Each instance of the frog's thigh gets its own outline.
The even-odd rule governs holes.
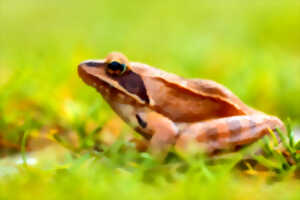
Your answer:
[[[176,140],[176,137],[178,133],[178,130],[174,122],[160,114],[153,112],[148,114],[143,117],[146,117],[147,125],[147,129],[151,130],[152,133],[153,131],[153,135],[150,141],[149,151],[155,156],[163,159],[167,154],[171,146],[175,144]]]
[[[269,128],[273,130],[278,127],[281,128],[283,126],[281,122],[278,118],[260,114],[258,115],[240,116],[236,116],[217,119],[204,122],[194,123],[190,124],[180,135],[177,141],[175,146],[176,150],[181,151],[188,151],[191,145],[197,145],[203,147],[206,151],[211,152],[218,149],[224,149],[239,146],[245,145],[253,142],[260,138],[269,132],[268,130]]]

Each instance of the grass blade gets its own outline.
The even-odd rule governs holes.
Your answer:
[[[30,132],[27,130],[26,132],[25,130],[21,143],[21,154],[23,162],[23,164],[26,168],[28,166],[27,164],[26,149],[26,145],[27,137],[28,137]]]

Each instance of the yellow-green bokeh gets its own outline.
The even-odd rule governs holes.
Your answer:
[[[0,22],[1,26],[0,49],[0,106],[2,115],[10,121],[24,118],[25,113],[19,113],[18,105],[30,102],[33,106],[42,107],[39,119],[45,120],[49,114],[67,121],[75,116],[95,120],[105,120],[113,114],[97,93],[83,84],[76,74],[76,65],[83,60],[93,58],[102,58],[112,51],[121,51],[132,60],[144,62],[160,68],[186,77],[212,79],[226,85],[245,102],[265,112],[278,115],[284,119],[289,117],[296,121],[300,118],[299,104],[300,100],[300,2],[291,0],[235,1],[208,0],[200,1],[160,1],[156,0],[146,1],[89,0],[84,1],[58,0],[0,0]],[[91,104],[96,109],[94,118],[89,113]],[[33,108],[24,106],[23,111],[30,113]]]

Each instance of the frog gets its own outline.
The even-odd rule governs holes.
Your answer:
[[[190,146],[199,146],[199,149],[210,155],[214,155],[220,152],[231,152],[236,151],[255,142],[278,128],[284,130],[285,126],[281,120],[275,116],[269,115],[255,109],[245,104],[232,92],[224,86],[214,81],[206,79],[184,78],[175,74],[167,72],[143,63],[129,61],[127,57],[121,53],[117,52],[113,52],[103,59],[94,59],[81,62],[78,66],[78,73],[80,78],[88,85],[96,89],[115,112],[123,120],[147,141],[147,148],[150,153],[157,157],[164,158],[172,148],[179,152],[187,152]]]

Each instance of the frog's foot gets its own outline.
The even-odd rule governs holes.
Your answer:
[[[194,144],[200,146],[205,151],[209,153],[213,153],[220,150],[236,150],[243,146],[251,143],[257,140],[270,132],[270,130],[274,130],[278,128],[285,130],[284,125],[278,118],[261,114],[255,114],[257,115],[241,116],[236,116],[223,118],[219,119],[196,123],[192,124],[183,130],[178,139],[176,143],[175,147],[177,151],[189,152],[189,148]]]

